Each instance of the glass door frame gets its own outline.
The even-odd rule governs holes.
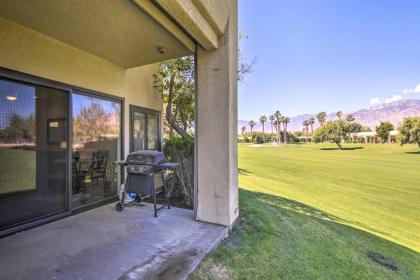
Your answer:
[[[145,146],[148,147],[148,139],[147,135],[148,127],[148,114],[152,114],[158,117],[158,146],[157,150],[160,151],[162,150],[162,144],[161,117],[161,111],[146,108],[131,104],[129,106],[129,148],[130,152],[133,152],[134,148],[134,140],[133,142],[134,136],[134,128],[134,113],[137,112],[142,113],[146,115],[145,128]]]
[[[72,158],[73,134],[72,130],[73,126],[73,106],[72,97],[73,93],[109,100],[115,102],[119,102],[121,107],[120,118],[120,160],[124,160],[124,143],[125,103],[125,98],[104,93],[56,81],[9,69],[0,66],[0,77],[14,82],[31,84],[50,88],[65,91],[67,94],[67,133],[66,150],[67,156],[66,160],[67,176],[66,184],[67,198],[67,209],[61,212],[44,216],[12,226],[0,231],[0,238],[7,235],[13,234],[17,232],[31,228],[85,211],[118,200],[117,192],[114,197],[107,198],[103,200],[74,209],[72,208]],[[122,167],[118,184],[119,186],[124,179],[124,171]]]
[[[83,89],[78,87],[74,87],[70,92],[70,100],[71,106],[73,103],[73,94],[85,96],[118,103],[120,104],[120,131],[119,136],[120,156],[119,160],[124,160],[124,113],[125,99],[122,97],[115,96],[91,90]],[[73,208],[72,203],[73,195],[71,190],[72,182],[72,176],[70,179],[70,191],[71,195],[70,199],[71,211],[74,214],[80,213],[93,208],[113,202],[118,200],[118,193],[115,193],[115,196],[106,198],[101,200],[86,204],[76,208]],[[70,162],[72,162],[73,142],[73,130],[72,132],[73,124],[73,107],[72,105],[69,112],[69,116],[71,120],[71,125],[70,129],[71,131]],[[119,187],[122,183],[124,179],[124,169],[120,167],[120,175],[117,181],[117,191],[119,191]],[[70,165],[69,171],[71,177],[72,175],[72,169]],[[109,162],[108,164],[114,164]]]

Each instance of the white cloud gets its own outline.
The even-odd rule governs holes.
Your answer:
[[[408,94],[413,92],[415,90],[411,89],[403,89],[402,92],[402,94]]]
[[[375,105],[380,103],[380,99],[378,97],[375,97],[371,98],[369,102],[371,105]]]
[[[418,83],[415,87],[402,89],[400,94],[396,94],[389,98],[386,98],[386,99],[382,101],[379,97],[372,97],[369,102],[372,105],[386,104],[404,99],[405,97],[405,95],[412,94],[420,93],[420,83]]]
[[[386,103],[390,103],[396,101],[398,101],[404,98],[400,95],[394,95],[390,98],[388,98],[383,102]]]
[[[386,104],[397,101],[404,99],[405,98],[401,95],[392,95],[392,97],[388,98],[387,98],[383,101],[378,97],[374,97],[370,99],[369,103],[374,106],[376,106],[375,105]]]
[[[412,93],[420,93],[420,84],[418,84],[413,88],[407,88],[402,90],[401,93],[402,94],[404,95]]]

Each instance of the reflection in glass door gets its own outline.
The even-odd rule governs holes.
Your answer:
[[[157,114],[150,114],[150,112],[147,116],[147,149],[152,150],[158,150],[159,148],[159,118]]]
[[[67,180],[67,119],[68,111],[67,106],[68,92],[27,83],[16,82],[0,78],[0,172],[1,176],[0,185],[0,229],[8,228],[26,222],[67,211],[68,209],[68,200],[66,184]]]
[[[133,111],[132,126],[132,133],[133,131],[132,138],[132,146],[133,144],[132,150],[134,151],[143,150],[147,149],[146,144],[146,129],[145,131],[146,125],[146,114],[141,112],[135,111]]]
[[[147,150],[160,150],[160,112],[144,109],[130,104],[130,151]]]
[[[72,204],[74,208],[111,198],[116,196],[119,179],[118,170],[113,162],[120,159],[121,137],[120,133],[121,123],[121,102],[89,95],[75,93],[72,94],[73,114],[73,137],[72,170]]]

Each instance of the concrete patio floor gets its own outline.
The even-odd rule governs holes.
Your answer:
[[[160,211],[158,218],[154,218],[152,205],[148,204],[144,207],[131,206],[125,208],[123,212],[114,211],[114,204],[109,204],[83,213],[0,239],[0,279],[102,279],[185,279],[195,268],[206,254],[217,246],[227,233],[227,229],[220,226],[198,222],[192,219],[192,211],[178,208],[167,209]]]

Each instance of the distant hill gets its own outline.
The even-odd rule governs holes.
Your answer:
[[[368,109],[364,109],[354,112],[349,112],[355,116],[357,122],[361,123],[363,126],[367,126],[373,129],[382,121],[389,121],[397,127],[400,125],[404,117],[413,116],[420,116],[420,100],[410,100],[401,100],[389,103],[377,105]],[[291,117],[288,126],[289,131],[299,131],[303,128],[302,124],[304,120],[314,117],[316,118],[316,114],[303,114],[293,117]],[[248,121],[244,120],[238,120],[238,134],[242,126],[247,127],[246,131],[249,131]],[[254,126],[254,131],[262,131],[262,127],[258,120],[253,120],[258,123]],[[335,112],[327,114],[327,120],[337,119],[336,118]],[[267,132],[271,132],[271,126],[270,122],[266,122],[265,129]],[[317,121],[314,128],[318,126]],[[345,113],[346,116],[349,113]]]

